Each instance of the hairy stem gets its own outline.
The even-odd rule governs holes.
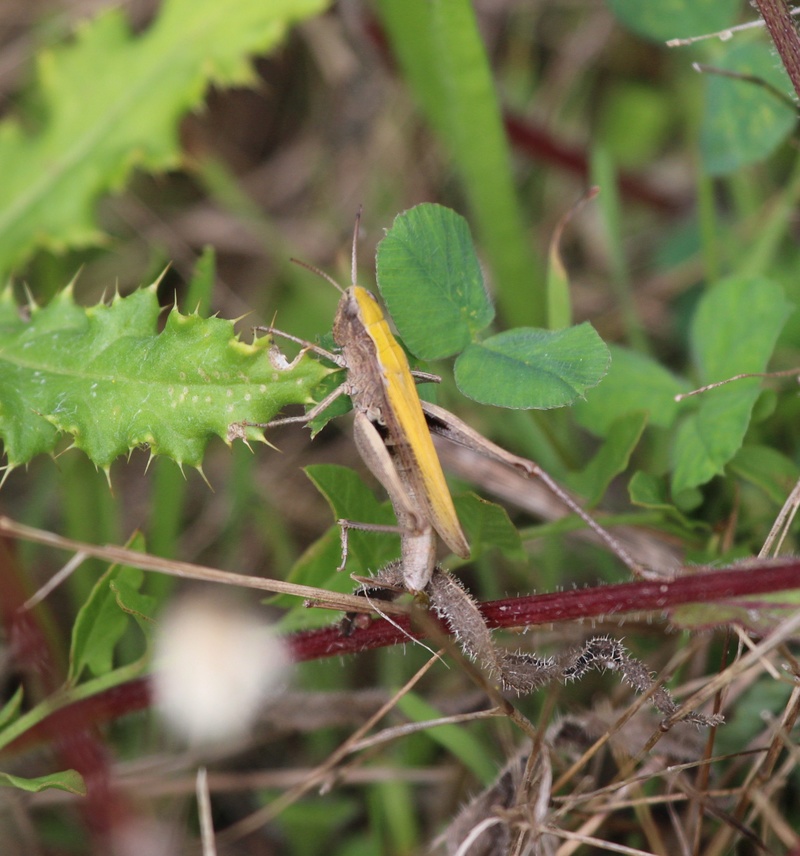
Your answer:
[[[800,40],[793,20],[790,14],[790,8],[786,0],[754,0],[757,6],[794,87],[796,93],[800,98]]]

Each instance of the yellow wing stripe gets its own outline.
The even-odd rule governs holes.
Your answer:
[[[400,428],[402,437],[409,444],[417,465],[423,497],[433,526],[451,550],[463,558],[469,558],[470,549],[460,525],[452,500],[421,406],[415,383],[405,354],[393,335],[379,306],[371,293],[359,286],[353,286],[353,290],[361,312],[364,326],[375,346],[378,360],[382,368],[387,399]]]

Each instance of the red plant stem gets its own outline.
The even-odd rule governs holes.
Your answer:
[[[795,90],[796,94],[800,97],[800,42],[793,18],[790,14],[789,4],[784,0],[756,0],[756,4],[764,20],[768,30]]]
[[[38,740],[52,743],[62,766],[79,771],[86,785],[86,799],[82,806],[84,818],[88,828],[98,842],[104,841],[106,835],[116,824],[124,822],[131,812],[125,798],[112,787],[108,752],[95,727],[95,721],[85,717],[81,708],[74,705],[67,705],[38,724]],[[57,691],[63,680],[57,657],[35,613],[22,608],[26,595],[14,552],[14,543],[9,539],[0,537],[0,616],[16,665],[25,675],[30,686],[37,686],[40,694],[50,696]]]
[[[588,157],[585,148],[569,145],[543,128],[505,111],[504,118],[505,128],[511,143],[530,158],[552,164],[588,180],[590,172]],[[618,179],[620,192],[624,197],[647,205],[665,214],[674,214],[686,208],[691,201],[657,189],[637,176],[627,172],[620,172]]]
[[[649,612],[692,603],[722,604],[733,598],[800,588],[800,559],[775,564],[771,562],[734,569],[697,573],[662,582],[633,582],[500,600],[481,604],[480,609],[491,628],[527,626],[635,612]],[[394,616],[396,627],[383,620],[378,620],[346,637],[335,627],[297,633],[287,638],[296,661],[302,661],[358,652],[400,643],[407,640],[409,635],[419,638],[407,617]]]
[[[703,571],[662,582],[634,582],[505,599],[481,604],[481,610],[491,628],[527,626],[604,616],[660,611],[694,603],[724,605],[732,599],[800,588],[800,560],[789,560],[778,563],[769,561],[716,571]],[[111,720],[148,707],[152,700],[148,678],[142,677],[73,703],[55,711],[23,735],[7,748],[17,751],[58,735],[65,741],[72,729]],[[409,617],[394,616],[396,627],[381,618],[347,636],[342,635],[338,625],[288,635],[285,639],[293,657],[298,662],[357,653],[408,641],[409,636],[420,638],[421,634],[412,628]]]

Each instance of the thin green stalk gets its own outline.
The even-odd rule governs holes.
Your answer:
[[[697,183],[698,223],[702,249],[703,262],[706,282],[711,283],[716,281],[721,276],[721,265],[719,239],[719,227],[714,195],[714,180],[698,168]]]
[[[379,0],[378,8],[398,62],[426,117],[452,158],[470,206],[472,218],[494,274],[495,294],[503,316],[515,325],[546,325],[546,294],[543,265],[535,255],[525,228],[514,185],[510,152],[489,65],[470,0]]]
[[[777,198],[765,215],[763,211],[759,212],[758,229],[753,231],[755,240],[748,248],[747,257],[743,260],[742,275],[754,275],[767,269],[774,260],[781,245],[790,233],[790,224],[797,214],[797,206],[800,195],[800,158],[795,158],[793,169],[784,185],[784,190]]]
[[[601,189],[598,199],[606,231],[611,273],[611,283],[622,314],[627,338],[633,348],[644,353],[649,352],[649,346],[635,307],[632,280],[623,249],[621,210],[616,171],[610,155],[602,146],[597,146],[592,150],[591,161],[592,183],[598,185]]]

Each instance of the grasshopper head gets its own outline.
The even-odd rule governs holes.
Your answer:
[[[333,327],[333,337],[337,344],[343,348],[368,336],[368,330],[371,325],[384,320],[384,315],[375,297],[369,290],[357,285],[351,285],[343,294],[338,305]]]

